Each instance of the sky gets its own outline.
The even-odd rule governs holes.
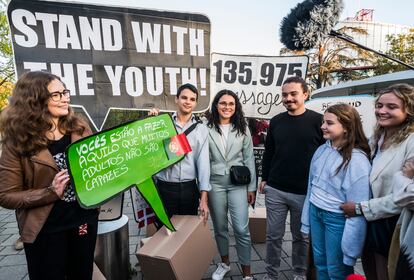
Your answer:
[[[116,6],[121,6],[171,11],[201,13],[209,17],[211,24],[211,51],[228,54],[259,55],[279,55],[279,51],[282,46],[279,39],[279,31],[281,20],[301,1],[291,0],[203,0],[118,0]],[[374,9],[374,21],[403,25],[414,26],[414,0],[344,0],[344,9],[340,19],[353,16],[361,8]],[[114,6],[114,0],[70,0],[70,2],[79,2],[103,5]]]
[[[282,45],[279,39],[279,30],[282,19],[299,3],[304,0],[203,0],[117,0],[66,0],[66,2],[72,2],[114,6],[120,6],[194,13],[200,13],[208,16],[211,23],[211,51],[230,54],[278,55]],[[356,12],[362,8],[374,9],[374,21],[403,25],[414,26],[414,0],[344,0],[344,8],[341,19],[354,16]]]

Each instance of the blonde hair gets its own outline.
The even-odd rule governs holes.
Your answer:
[[[377,103],[381,96],[385,94],[390,93],[394,94],[397,98],[401,100],[403,104],[403,110],[407,113],[407,117],[401,125],[399,130],[386,140],[385,147],[389,147],[400,143],[404,141],[410,134],[414,132],[414,87],[405,83],[401,83],[392,85],[381,91],[379,93],[375,102]],[[385,129],[377,124],[374,133],[373,137],[375,146],[377,145],[379,140]]]

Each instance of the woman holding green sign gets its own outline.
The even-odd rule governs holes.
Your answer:
[[[96,239],[98,210],[94,209],[88,210],[82,209],[76,200],[66,167],[65,150],[68,144],[92,133],[89,126],[75,115],[69,105],[70,93],[58,76],[45,72],[36,71],[26,73],[17,81],[10,104],[0,115],[0,131],[2,138],[2,153],[0,160],[0,206],[10,209],[15,209],[20,233],[24,246],[30,279],[92,279],[93,257]]]
[[[236,240],[236,248],[243,275],[244,280],[252,279],[250,269],[251,240],[248,225],[248,206],[255,201],[256,184],[255,168],[252,139],[244,117],[241,104],[236,94],[229,90],[223,90],[218,92],[213,101],[208,116],[209,142],[211,169],[210,183],[212,188],[208,195],[211,215],[214,227],[216,241],[222,261],[212,275],[212,279],[221,280],[230,271],[229,252],[228,217],[229,211],[232,221],[232,225]]]

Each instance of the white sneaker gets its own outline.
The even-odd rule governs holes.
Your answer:
[[[245,276],[247,277],[243,277],[242,280],[253,280],[255,279],[251,276]]]
[[[212,279],[215,280],[222,280],[227,273],[231,270],[230,266],[229,266],[224,263],[219,263],[216,270],[212,275]]]
[[[293,274],[293,280],[306,280],[307,279],[305,275]]]

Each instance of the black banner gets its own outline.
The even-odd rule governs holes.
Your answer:
[[[202,111],[208,108],[210,97],[210,21],[205,15],[171,12],[56,2],[50,2],[27,0],[12,0],[8,7],[8,17],[10,25],[16,65],[17,75],[32,70],[47,70],[61,77],[71,92],[71,104],[83,106],[96,126],[101,128],[109,108],[148,108],[157,107],[163,110],[175,110],[175,99],[177,86],[188,82],[197,86],[200,92],[198,104],[196,111]]]

